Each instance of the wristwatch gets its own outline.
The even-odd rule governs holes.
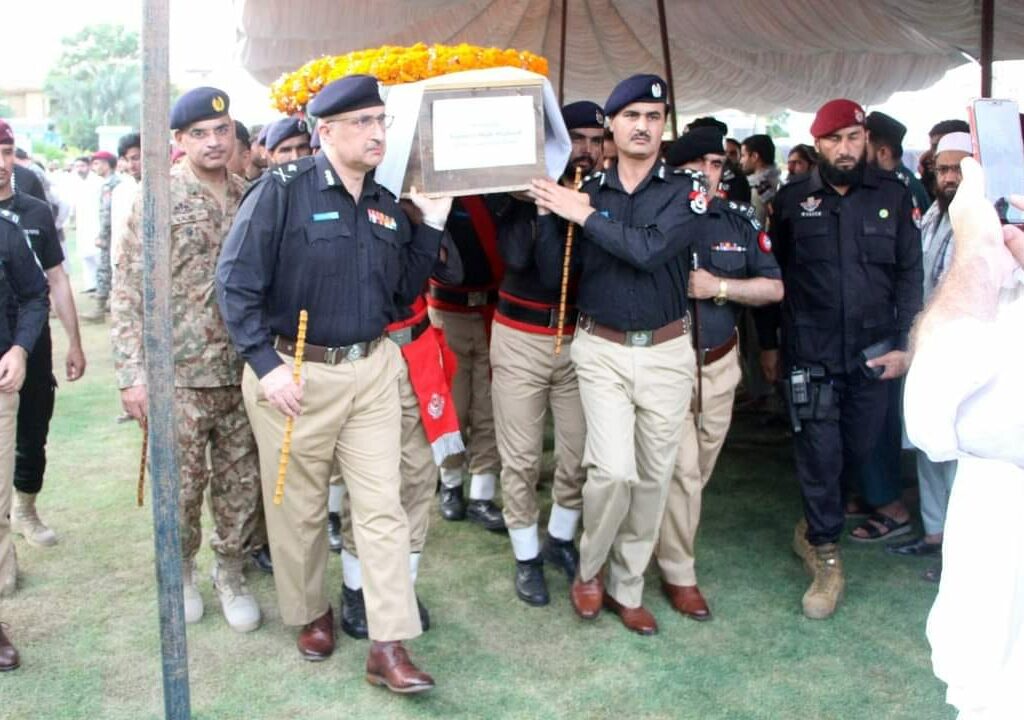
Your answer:
[[[726,279],[719,279],[719,287],[717,295],[713,299],[715,304],[720,306],[725,304],[728,300],[728,287]]]

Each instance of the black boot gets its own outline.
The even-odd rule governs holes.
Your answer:
[[[427,632],[430,628],[430,616],[428,610],[417,595],[416,598],[419,615],[423,632]]]
[[[463,490],[462,485],[454,487],[449,487],[442,485],[440,495],[440,511],[443,518],[450,521],[460,521],[466,519],[466,505],[463,496]]]
[[[530,560],[524,561],[516,561],[515,588],[517,596],[529,605],[542,606],[549,604],[549,595],[543,571],[543,560],[539,556]]]
[[[351,637],[357,639],[368,639],[368,629],[363,590],[352,590],[343,584],[341,618],[340,625],[342,630]]]
[[[251,551],[250,559],[255,567],[265,573],[269,574],[273,574],[273,565],[269,545],[263,545]]]
[[[570,582],[575,578],[579,562],[579,552],[572,540],[564,541],[549,535],[542,546],[541,555],[545,561],[563,570]]]
[[[340,514],[334,512],[328,512],[328,530],[329,550],[334,553],[340,553],[342,549],[342,540]]]
[[[502,532],[506,530],[505,523],[500,509],[490,500],[477,500],[471,499],[466,509],[466,516],[469,520],[478,524],[490,531],[498,532]]]

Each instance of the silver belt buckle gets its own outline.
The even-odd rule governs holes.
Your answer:
[[[467,307],[479,307],[488,304],[488,292],[484,291],[471,291],[467,293]]]
[[[407,327],[392,331],[389,331],[389,336],[391,340],[401,347],[411,342],[412,338],[413,326]]]
[[[363,357],[365,353],[363,347],[363,343],[356,343],[347,348],[345,359],[349,361],[354,361]]]
[[[339,348],[334,347],[330,347],[325,349],[324,358],[324,363],[329,365],[333,365],[337,364],[338,360],[338,354]]]
[[[653,344],[653,331],[647,330],[641,331],[628,331],[626,334],[626,345],[633,347],[646,347]]]

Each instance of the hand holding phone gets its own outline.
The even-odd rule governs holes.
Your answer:
[[[970,104],[969,111],[974,155],[985,171],[986,187],[986,196],[994,205],[1002,223],[1024,226],[1024,211],[1009,202],[1010,195],[1024,194],[1024,140],[1018,106],[1014,100],[988,99],[977,99]]]

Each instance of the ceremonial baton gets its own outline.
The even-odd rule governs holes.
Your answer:
[[[137,487],[137,507],[142,507],[144,503],[144,487],[148,448],[148,423],[145,415],[142,420],[143,439]]]
[[[563,340],[564,328],[567,302],[568,286],[570,274],[571,256],[575,224],[570,221],[567,231],[561,285],[555,341],[554,355],[560,354]],[[574,180],[574,189],[578,191],[581,185],[582,175],[582,168],[577,165]]]
[[[700,328],[699,299],[695,298],[693,304],[693,329],[696,352],[696,381],[697,389],[696,402],[697,424],[698,430],[703,430],[702,378],[702,373],[703,353],[700,336]],[[699,258],[698,254],[695,250],[692,254],[692,269],[695,270],[699,269]]]
[[[280,505],[283,500],[285,479],[290,452],[291,441],[294,424],[294,417],[287,416],[280,456],[277,479],[273,501],[274,505]],[[308,312],[304,309],[300,311],[294,359],[293,374],[293,382],[299,385],[301,378],[301,367],[303,359],[308,318]]]

